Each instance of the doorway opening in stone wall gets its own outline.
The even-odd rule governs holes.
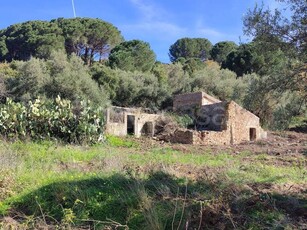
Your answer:
[[[255,141],[256,139],[256,128],[250,128],[249,131],[250,141]]]
[[[141,135],[144,136],[153,137],[154,135],[154,127],[153,122],[146,122],[143,126],[141,130]]]
[[[135,133],[135,116],[131,115],[127,115],[127,134],[132,135],[136,134]]]

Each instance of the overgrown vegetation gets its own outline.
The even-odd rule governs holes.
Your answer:
[[[11,63],[11,72],[6,71],[3,75],[4,80],[6,84],[7,93],[13,100],[18,101],[27,102],[30,100],[34,100],[38,97],[50,99],[54,99],[59,95],[63,98],[76,102],[82,100],[90,100],[95,104],[105,106],[108,102],[108,96],[105,90],[101,89],[95,81],[91,79],[88,67],[85,66],[80,58],[74,55],[68,56],[62,52],[53,52],[48,60],[39,59],[33,58],[28,61],[16,61]]]
[[[103,229],[108,227],[112,229],[187,229],[185,228],[208,229],[235,228],[239,229],[256,228],[295,228],[304,227],[302,208],[306,208],[305,196],[298,192],[290,193],[293,187],[297,189],[306,184],[306,159],[301,155],[279,157],[265,153],[255,153],[244,151],[233,154],[225,150],[216,154],[209,148],[180,147],[182,145],[161,145],[145,140],[137,142],[131,138],[121,139],[114,137],[107,137],[107,144],[89,147],[67,146],[59,145],[52,142],[24,143],[20,142],[10,143],[1,141],[0,150],[0,214],[3,218],[0,227],[41,228],[45,227],[66,229],[79,227]],[[9,215],[15,219],[8,219]]]

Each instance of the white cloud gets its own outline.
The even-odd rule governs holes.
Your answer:
[[[148,19],[149,19],[153,18],[154,14],[154,10],[152,6],[144,4],[145,3],[141,0],[130,0],[130,1],[142,14],[142,15]]]
[[[147,0],[129,0],[132,4],[133,6],[137,8],[142,15],[143,16],[143,20],[147,20],[150,21],[156,19],[160,19],[164,16],[166,15],[164,9],[160,8],[159,6],[155,5],[151,2]]]
[[[201,37],[206,38],[212,42],[213,44],[219,41],[228,40],[238,41],[237,35],[227,34],[209,26],[204,23],[201,17],[197,20],[193,20],[183,25],[175,22],[174,19],[178,19],[178,15],[173,14],[152,0],[128,0],[131,4],[138,12],[141,16],[136,23],[118,25],[119,29],[125,34],[126,39],[140,39],[149,42],[154,50],[160,51],[158,57],[162,61],[168,61],[168,57],[166,53],[160,54],[168,50],[170,45],[174,43],[178,39],[185,37]],[[182,20],[179,20],[182,24]]]
[[[224,40],[230,40],[234,41],[238,40],[238,39],[237,35],[231,34],[227,34],[220,31],[216,29],[206,26],[202,18],[201,18],[197,20],[195,25],[194,28],[193,34],[198,37],[203,37],[208,39],[213,43],[215,43]]]
[[[166,22],[162,22],[156,21],[158,22],[144,22],[136,24],[124,25],[120,26],[121,30],[123,30],[130,33],[134,33],[136,36],[141,35],[145,33],[148,37],[152,36],[161,40],[177,38],[186,33],[186,30],[174,24]]]
[[[197,28],[196,34],[198,34],[205,37],[207,36],[214,37],[225,37],[223,36],[225,35],[220,32],[214,29],[208,28],[199,28],[198,30]]]
[[[197,28],[194,33],[193,31],[194,36],[206,38],[214,44],[214,43],[227,40],[232,41],[238,41],[239,38],[237,34],[227,34],[212,28],[204,27],[202,28]]]
[[[137,37],[143,37],[146,33],[146,37],[150,37],[156,39],[160,41],[167,41],[176,39],[185,34],[186,30],[178,25],[173,23],[169,20],[168,20],[171,13],[162,8],[158,5],[154,4],[151,0],[129,0],[132,5],[141,13],[142,17],[139,21],[133,24],[128,24],[119,26],[121,30],[129,34],[133,34]]]

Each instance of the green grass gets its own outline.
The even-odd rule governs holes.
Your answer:
[[[130,158],[131,160],[140,161],[140,163],[145,163],[149,161],[155,163],[176,164],[174,163],[186,164],[190,164],[198,166],[206,165],[209,166],[221,166],[226,164],[234,159],[232,156],[225,153],[221,153],[217,155],[213,155],[207,152],[200,154],[196,154],[192,152],[190,153],[185,153],[175,150],[170,149],[172,148],[156,148],[142,155],[135,155]]]
[[[131,138],[120,138],[109,136],[105,144],[92,146],[61,145],[53,142],[30,142],[0,143],[0,215],[4,216],[14,212],[22,213],[29,217],[38,217],[48,223],[55,223],[60,226],[81,226],[88,225],[103,228],[103,226],[114,226],[119,222],[124,230],[126,225],[131,229],[160,229],[184,228],[185,220],[189,220],[190,225],[197,229],[199,225],[210,227],[211,222],[200,223],[200,211],[205,210],[203,218],[212,218],[217,212],[225,225],[229,228],[233,227],[233,222],[244,224],[248,227],[261,221],[262,227],[271,226],[275,222],[287,217],[282,209],[275,209],[274,213],[269,215],[270,211],[266,206],[254,206],[254,212],[247,213],[249,219],[241,223],[235,213],[232,218],[222,210],[227,210],[227,206],[240,197],[244,205],[253,195],[241,188],[246,184],[276,184],[291,183],[302,184],[307,183],[307,177],[306,162],[303,156],[299,159],[294,159],[290,156],[282,160],[288,160],[293,164],[275,164],[280,158],[263,154],[255,155],[249,152],[242,152],[235,155],[224,152],[211,154],[210,150],[197,151],[194,147],[182,150],[168,146],[162,148],[156,144],[152,146],[136,142]],[[237,187],[236,192],[232,190],[233,186]]]
[[[255,163],[251,164],[239,165],[237,167],[227,170],[227,174],[234,182],[243,184],[246,183],[291,183],[289,182],[296,183],[307,183],[306,173],[306,169],[304,169],[297,167],[283,167],[285,166],[276,167],[271,165],[267,165],[260,163]]]
[[[131,140],[128,139],[130,138],[124,137],[126,138],[122,138],[110,135],[107,135],[106,137],[106,141],[110,146],[115,147],[126,147],[128,148],[133,147],[137,147],[138,145],[137,143]]]

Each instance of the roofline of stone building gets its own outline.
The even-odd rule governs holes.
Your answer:
[[[245,111],[243,112],[246,112],[251,115],[259,119],[261,119],[259,117],[248,110],[244,108],[240,105],[234,101],[232,100],[230,101],[229,102],[230,105],[232,103],[239,107],[243,110]]]
[[[124,110],[129,111],[135,112],[137,111],[143,113],[152,114],[156,114],[158,113],[152,110],[152,109],[140,107],[125,107],[110,105],[112,106],[108,106],[108,109],[112,108]]]
[[[201,92],[203,97],[205,97],[212,102],[217,103],[222,102],[222,101],[206,93],[202,91],[203,92]]]
[[[173,101],[177,99],[175,98],[182,97],[190,95],[201,94],[203,99],[204,96],[207,100],[208,100],[213,103],[217,103],[222,102],[222,101],[202,91],[197,91],[199,92],[194,92],[179,94],[175,95],[174,94]]]

